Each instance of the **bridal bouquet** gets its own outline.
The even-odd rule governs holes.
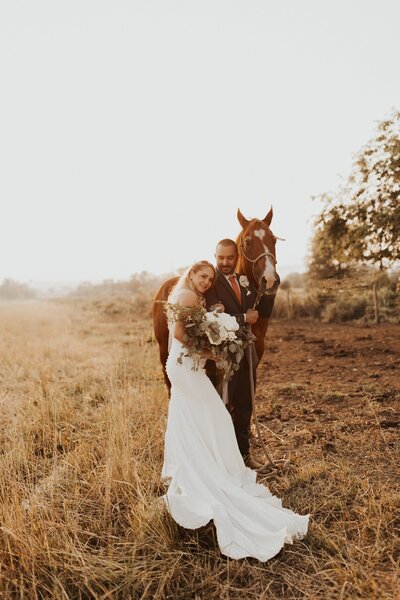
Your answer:
[[[201,358],[200,353],[208,350],[216,360],[216,366],[223,371],[225,380],[229,380],[238,369],[246,348],[253,343],[256,338],[246,326],[239,326],[236,318],[226,313],[221,313],[216,311],[208,312],[202,306],[186,307],[172,303],[165,303],[165,309],[169,320],[175,321],[182,321],[185,327],[184,342],[186,346],[186,352],[182,352],[178,359],[179,364],[184,356],[190,356],[194,361],[194,369],[198,369]]]

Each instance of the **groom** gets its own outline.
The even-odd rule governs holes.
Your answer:
[[[259,316],[268,318],[271,314],[272,308],[267,296],[262,296],[255,309],[256,290],[252,283],[245,287],[240,284],[239,275],[235,273],[235,268],[238,258],[238,251],[236,243],[230,239],[223,239],[217,245],[215,255],[217,267],[217,274],[213,286],[205,293],[207,310],[217,305],[222,304],[226,313],[235,316],[240,325],[246,323],[251,325],[257,322]],[[252,411],[249,364],[246,354],[240,363],[240,367],[231,378],[228,385],[228,402],[227,407],[232,417],[238,444],[246,466],[256,470],[265,466],[253,459],[250,453],[250,423]],[[253,377],[255,382],[256,376],[255,369],[258,361],[255,352],[253,352]],[[249,350],[254,351],[254,345]]]

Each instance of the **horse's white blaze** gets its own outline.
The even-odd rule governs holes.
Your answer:
[[[266,254],[265,259],[265,266],[263,276],[266,282],[266,288],[269,289],[273,287],[275,283],[277,278],[277,274],[275,268],[275,264],[269,255],[269,250],[267,246],[263,243],[264,250]],[[265,230],[261,228],[254,231],[254,235],[261,240],[263,240],[265,236]]]
[[[275,283],[276,279],[276,274],[275,265],[270,256],[268,255],[264,258],[266,259],[265,263],[265,267],[263,275],[265,279],[266,283],[266,289],[272,288]],[[264,243],[264,248],[265,252],[269,252],[269,250]]]

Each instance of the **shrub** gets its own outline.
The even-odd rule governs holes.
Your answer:
[[[333,322],[342,322],[354,320],[362,318],[366,314],[367,306],[371,303],[371,299],[365,294],[361,296],[344,299],[339,299],[326,305],[322,312],[321,317],[324,322],[332,323]]]
[[[30,299],[36,297],[36,292],[26,284],[19,283],[11,279],[5,279],[0,287],[0,300],[23,300]]]
[[[321,311],[324,301],[320,294],[313,292],[306,294],[296,291],[290,290],[291,314],[291,318],[306,318],[319,319],[321,315]],[[274,318],[283,319],[287,319],[289,315],[288,308],[288,296],[285,290],[281,290],[276,297],[273,314]]]

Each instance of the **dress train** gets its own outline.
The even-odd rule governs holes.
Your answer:
[[[265,485],[256,483],[256,473],[245,466],[238,447],[231,417],[203,368],[194,371],[192,358],[184,357],[181,364],[177,363],[178,356],[186,349],[177,339],[173,338],[166,366],[168,376],[172,384],[165,438],[165,447],[162,477],[169,480],[169,486],[163,500],[175,521],[185,528],[196,529],[213,520],[221,553],[233,559],[252,557],[264,562],[276,555],[286,543],[292,543],[294,539],[303,537],[307,533],[309,516],[297,514],[283,507],[280,499],[273,495]]]

